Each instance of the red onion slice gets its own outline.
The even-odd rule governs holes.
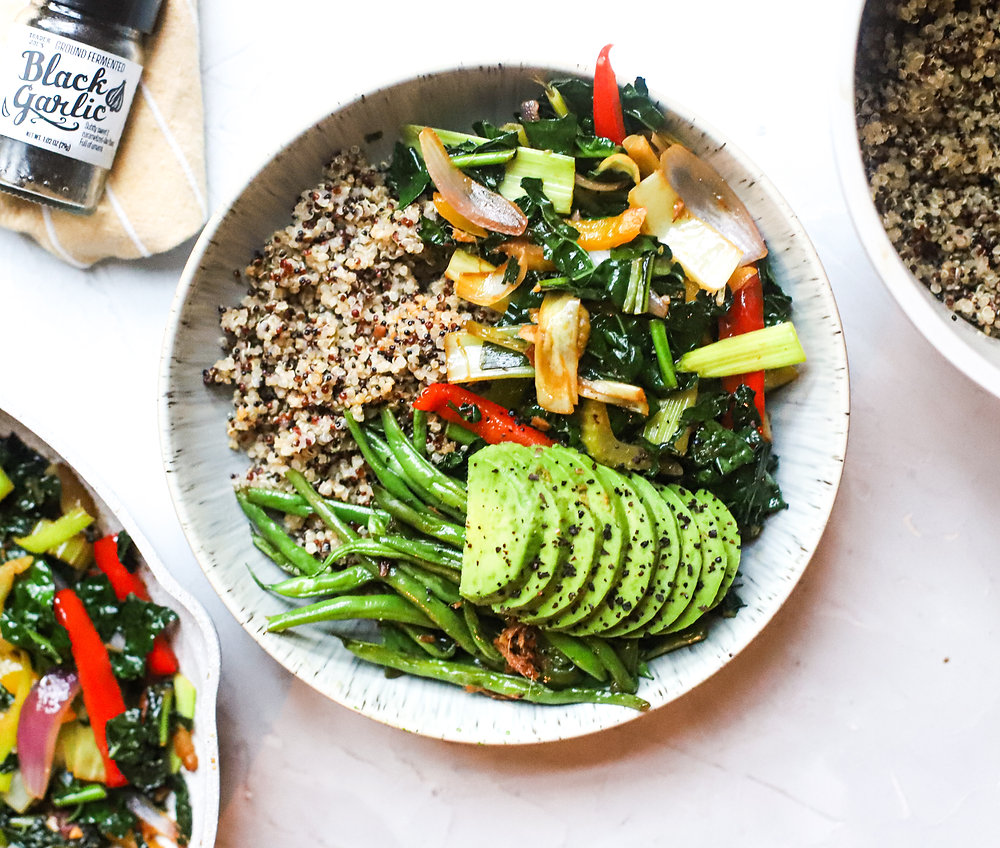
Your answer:
[[[426,126],[419,134],[420,147],[428,173],[436,188],[447,202],[459,215],[487,230],[510,235],[521,235],[527,227],[527,218],[517,205],[470,178],[452,163],[443,144],[432,128]]]
[[[740,265],[745,265],[767,256],[767,249],[756,225],[742,201],[713,167],[680,144],[672,144],[661,156],[660,167],[670,185],[683,201],[686,209],[692,216],[709,225],[743,252]]]
[[[63,718],[80,689],[79,681],[75,672],[59,669],[47,673],[35,683],[21,708],[17,731],[17,745],[19,765],[25,788],[32,797],[41,798],[45,796],[50,776],[56,742]]]

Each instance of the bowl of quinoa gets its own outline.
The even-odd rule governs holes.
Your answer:
[[[592,74],[586,69],[494,66],[450,70],[405,80],[340,107],[314,125],[294,135],[209,222],[185,268],[166,329],[161,368],[160,435],[169,488],[185,534],[211,585],[243,628],[281,665],[332,700],[384,723],[435,738],[482,744],[521,744],[577,737],[633,720],[637,712],[591,704],[551,707],[489,699],[416,677],[388,678],[381,668],[357,660],[340,644],[338,623],[282,633],[267,632],[267,617],[287,606],[255,583],[252,574],[274,566],[254,549],[233,489],[245,483],[282,487],[286,470],[300,471],[324,496],[364,503],[371,493],[367,468],[345,432],[345,416],[361,417],[364,406],[407,405],[421,387],[444,376],[444,336],[479,316],[442,278],[442,257],[418,236],[418,219],[434,215],[432,203],[400,207],[386,187],[385,169],[402,125],[414,122],[461,129],[482,118],[500,125],[538,91],[538,79]],[[846,352],[833,294],[815,252],[798,221],[764,175],[730,144],[685,110],[660,98],[673,135],[710,161],[752,210],[772,252],[774,272],[795,302],[796,326],[811,367],[772,405],[772,422],[784,435],[779,477],[792,507],[771,519],[752,552],[757,565],[740,615],[722,621],[702,650],[658,657],[648,698],[654,708],[668,703],[717,671],[753,639],[790,593],[817,545],[832,508],[846,447],[849,398]],[[332,540],[319,524],[291,521],[287,528],[312,554],[327,551]],[[455,447],[431,426],[430,449],[444,455]]]
[[[857,230],[869,256],[893,296],[916,327],[953,364],[988,391],[1000,397],[1000,92],[1000,9],[988,0],[890,0],[858,4],[850,51],[841,70],[836,104],[835,139],[842,185]]]

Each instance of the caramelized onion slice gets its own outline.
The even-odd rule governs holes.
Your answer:
[[[756,225],[742,201],[713,167],[680,144],[673,144],[660,157],[661,170],[672,188],[681,198],[688,213],[711,227],[743,252],[740,264],[745,265],[763,258],[767,253],[767,249]]]
[[[78,677],[74,672],[55,668],[35,683],[21,708],[17,729],[17,746],[20,771],[27,792],[34,798],[45,797],[52,767],[57,736],[64,716],[80,688]]]
[[[491,307],[508,297],[522,282],[526,273],[526,268],[518,264],[518,272],[509,282],[505,282],[509,260],[493,270],[485,273],[468,272],[459,274],[455,284],[455,291],[458,296],[480,306]]]
[[[429,176],[443,198],[456,213],[471,222],[487,230],[510,235],[521,235],[527,227],[527,218],[517,205],[470,178],[452,163],[443,144],[432,127],[425,127],[419,134],[420,147]]]

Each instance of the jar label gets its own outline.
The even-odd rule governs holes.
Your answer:
[[[110,170],[142,71],[141,65],[87,44],[25,25],[15,25],[11,31],[4,60],[0,65],[0,134],[39,148],[51,150],[70,158]]]

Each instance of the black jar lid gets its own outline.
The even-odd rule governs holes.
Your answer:
[[[148,34],[153,30],[162,0],[56,0],[59,4],[108,23],[132,28]]]

